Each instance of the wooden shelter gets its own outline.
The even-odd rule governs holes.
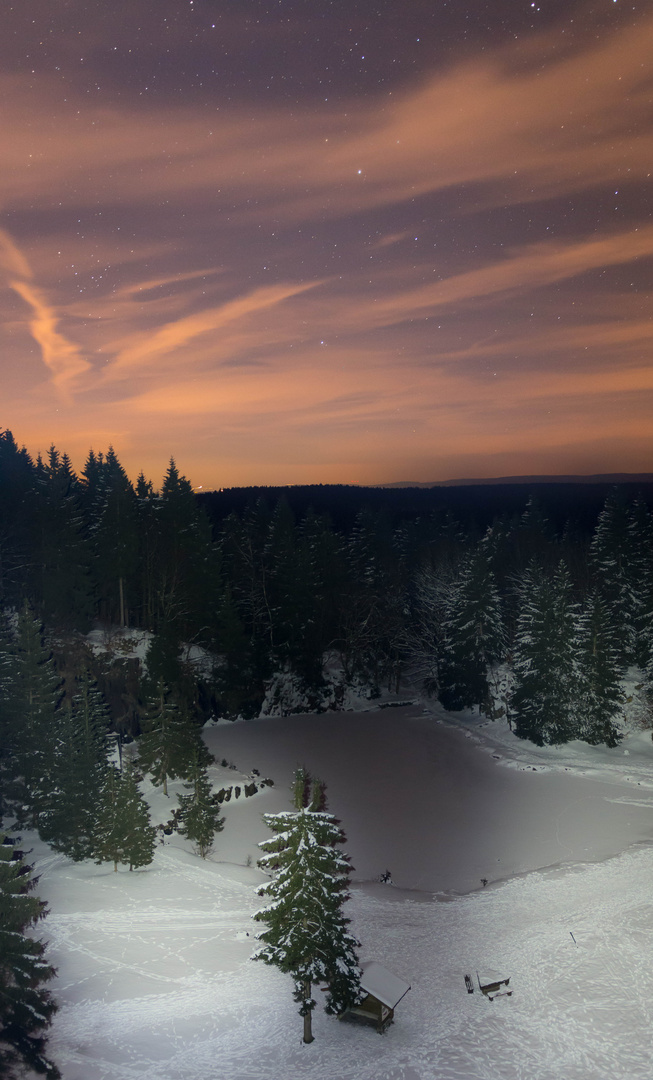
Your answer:
[[[360,1003],[346,1010],[339,1018],[355,1020],[374,1024],[379,1033],[383,1033],[393,1021],[395,1007],[410,989],[410,985],[376,961],[371,961],[361,965],[362,974],[360,984],[366,995]]]

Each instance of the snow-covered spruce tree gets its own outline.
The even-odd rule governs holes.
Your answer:
[[[0,820],[4,813],[8,811],[9,807],[5,805],[5,789],[12,781],[14,773],[14,733],[8,698],[13,675],[13,643],[11,639],[6,621],[0,612]],[[0,450],[2,446],[1,433],[0,434]]]
[[[11,646],[3,706],[5,721],[6,782],[3,790],[18,821],[22,824],[37,826],[40,812],[44,808],[51,789],[51,774],[55,742],[55,714],[61,696],[60,685],[50,653],[43,645],[41,624],[26,603],[17,620],[15,637]]]
[[[616,489],[608,495],[598,520],[590,548],[591,560],[596,586],[605,603],[617,641],[620,659],[624,667],[635,660],[637,653],[637,628],[641,613],[641,599],[637,582],[633,580],[632,572],[634,528],[631,512],[622,494]]]
[[[404,626],[402,646],[413,676],[421,680],[427,693],[432,694],[437,691],[439,683],[439,663],[443,642],[443,626],[454,595],[457,572],[446,560],[436,566],[421,565],[415,573],[408,591],[407,606],[409,615]]]
[[[93,842],[93,857],[97,864],[107,861],[113,861],[116,872],[120,863],[128,864],[130,870],[150,864],[153,859],[156,841],[156,830],[150,823],[149,809],[139,789],[135,771],[132,763],[127,763],[122,774],[113,766],[109,766],[101,793],[100,814]]]
[[[441,644],[439,670],[439,698],[446,709],[457,710],[478,706],[480,712],[489,708],[488,668],[501,659],[504,646],[504,634],[499,596],[487,553],[482,545],[465,562],[451,591],[442,628],[443,639]]]
[[[212,851],[215,833],[223,830],[224,819],[220,817],[219,807],[213,796],[211,785],[205,767],[204,769],[197,760],[190,769],[185,787],[190,791],[190,795],[178,795],[179,807],[176,814],[178,832],[195,844],[197,852],[203,859]]]
[[[597,591],[592,591],[587,599],[578,621],[578,680],[580,733],[578,737],[592,744],[604,743],[612,747],[616,746],[619,738],[616,722],[621,716],[624,697],[621,687],[622,667],[605,603]]]
[[[52,786],[39,819],[39,834],[54,848],[75,861],[91,858],[93,853],[93,838],[97,828],[100,811],[100,795],[108,768],[107,730],[109,718],[104,700],[91,676],[85,675],[81,679],[70,709],[66,708],[59,709],[56,715],[56,737],[55,754],[51,774]]]
[[[641,668],[646,669],[653,659],[653,515],[641,496],[635,499],[631,509],[629,533],[630,541],[630,553],[628,570],[636,602],[635,628],[636,632],[636,644],[635,661]]]
[[[28,1070],[53,1080],[60,1077],[59,1069],[45,1056],[46,1032],[57,1006],[46,986],[57,972],[44,960],[45,944],[31,936],[31,930],[46,913],[45,904],[30,893],[38,880],[30,876],[30,868],[20,857],[15,858],[15,844],[0,829],[0,1074],[4,1080],[18,1080]]]
[[[553,575],[532,563],[522,577],[520,588],[521,603],[514,648],[515,685],[512,700],[515,733],[520,737],[529,739],[538,745],[563,743],[582,736],[582,726],[579,714],[578,646],[577,633],[577,607],[572,598],[569,574],[562,561]]]
[[[173,701],[167,700],[167,689],[159,683],[158,693],[150,708],[149,716],[143,722],[143,731],[138,741],[138,767],[149,774],[154,784],[163,786],[164,794],[168,794],[167,783],[168,779],[185,778],[196,761],[203,765],[210,761],[211,757],[190,717],[184,715]]]
[[[252,958],[277,967],[292,976],[294,983],[294,998],[304,1019],[304,1043],[312,1042],[312,1012],[316,1004],[312,996],[312,983],[327,983],[325,1010],[338,1015],[361,998],[360,973],[356,952],[359,943],[348,931],[349,920],[342,913],[342,905],[348,897],[347,887],[351,868],[348,858],[337,848],[345,839],[335,818],[325,810],[324,785],[312,779],[303,768],[295,773],[293,789],[294,811],[264,815],[264,820],[275,836],[258,844],[265,853],[258,865],[276,876],[268,883],[258,888],[258,895],[270,897],[270,902],[252,917],[268,927],[257,935],[262,944]]]

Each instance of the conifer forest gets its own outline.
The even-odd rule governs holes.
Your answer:
[[[46,459],[33,461],[8,430],[0,435],[0,596],[3,612],[3,726],[10,733],[20,698],[31,701],[30,743],[14,748],[28,772],[39,773],[52,716],[59,715],[63,742],[83,737],[87,755],[113,732],[123,739],[140,738],[142,761],[163,783],[201,761],[200,726],[211,717],[253,717],[263,713],[341,709],[347,687],[355,686],[372,698],[385,688],[400,698],[416,688],[438,697],[448,710],[476,709],[492,717],[507,715],[516,734],[539,744],[579,739],[613,745],[618,738],[624,673],[635,666],[647,688],[653,680],[653,536],[650,493],[611,488],[597,513],[554,518],[532,493],[519,507],[484,521],[424,502],[417,512],[367,489],[341,489],[349,510],[338,522],[309,493],[298,513],[278,490],[253,489],[252,499],[216,515],[209,500],[199,498],[171,460],[160,491],[142,473],[132,485],[113,450],[90,454],[79,477],[65,454],[52,447]],[[150,632],[146,664],[102,658],[92,653],[84,636],[94,624]]]
[[[139,783],[145,775],[167,795],[169,780],[185,783],[167,827],[190,840],[205,859],[224,825],[220,807],[228,792],[213,793],[206,769],[213,760],[200,733],[206,721],[345,709],[349,694],[400,701],[427,694],[451,711],[467,710],[507,720],[516,736],[541,746],[579,740],[616,748],[622,736],[627,687],[635,684],[644,704],[644,725],[653,726],[653,536],[650,493],[622,486],[606,489],[593,511],[568,499],[568,514],[525,492],[521,505],[461,504],[462,514],[450,503],[366,489],[261,490],[198,496],[172,459],[159,491],[142,473],[133,485],[113,450],[89,454],[80,475],[56,448],[33,461],[8,430],[0,434],[0,809],[13,830],[28,828],[69,859],[134,869],[151,864],[158,837]],[[44,904],[28,895],[36,883],[16,837],[1,834],[0,893],[4,907],[0,1059],[9,1078],[27,1066],[54,1079],[59,1072],[44,1054],[44,1035],[56,1006],[46,986],[54,973],[29,929],[44,913]],[[298,962],[293,967],[302,1014],[310,1028],[312,967]],[[340,926],[343,952],[355,975],[355,939],[347,937],[344,921]],[[327,819],[316,802],[296,801],[297,813]],[[278,964],[269,931],[260,958]],[[140,660],[129,651],[130,633],[147,646]],[[90,631],[98,630],[113,647],[92,648]],[[280,858],[273,840],[261,865]]]

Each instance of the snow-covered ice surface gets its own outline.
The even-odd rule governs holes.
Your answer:
[[[215,855],[203,863],[178,836],[158,849],[153,866],[136,872],[69,862],[34,840],[40,894],[51,906],[43,931],[59,973],[55,990],[61,1005],[49,1045],[65,1080],[441,1080],[651,1080],[653,1001],[653,750],[650,733],[633,734],[615,751],[581,745],[539,749],[515,740],[507,727],[415,708],[220,724],[205,731],[216,757],[236,762],[241,773],[216,768],[215,783],[234,782],[254,768],[275,779],[275,787],[225,806],[225,831],[217,837]],[[330,808],[343,820],[356,873],[348,909],[364,960],[376,959],[411,985],[386,1036],[315,1012],[313,1045],[304,1046],[289,978],[250,959],[255,927],[249,916],[262,903],[253,890],[263,875],[246,861],[265,834],[259,814],[287,807],[291,772],[301,762],[327,781]],[[512,995],[489,1000],[466,991],[464,974],[509,976]],[[155,820],[164,820],[175,801],[151,792]],[[371,881],[390,868],[396,887]]]

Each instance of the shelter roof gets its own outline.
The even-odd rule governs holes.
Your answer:
[[[393,1009],[410,988],[410,985],[376,961],[370,961],[361,965],[362,973],[361,986],[367,993],[371,994],[389,1008]]]

